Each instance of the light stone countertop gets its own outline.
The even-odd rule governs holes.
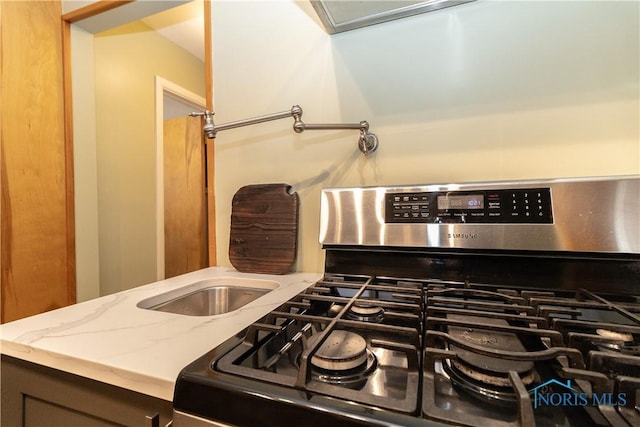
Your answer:
[[[0,326],[0,350],[3,354],[124,388],[169,401],[173,399],[175,381],[182,368],[311,285],[322,276],[317,273],[293,273],[285,275],[269,275],[241,273],[231,268],[213,267],[190,273],[12,322]],[[204,279],[239,278],[278,282],[278,288],[236,311],[214,316],[189,316],[137,308],[137,304],[143,300]]]

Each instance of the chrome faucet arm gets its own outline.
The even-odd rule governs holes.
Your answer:
[[[202,112],[193,112],[188,115],[193,117],[200,116],[204,118],[203,132],[210,139],[216,138],[217,132],[266,122],[290,117],[294,118],[293,130],[297,133],[301,133],[306,130],[337,130],[348,129],[360,130],[360,136],[358,142],[359,149],[366,155],[376,150],[378,144],[378,140],[375,134],[369,132],[369,124],[366,120],[358,123],[336,124],[307,124],[302,121],[302,108],[298,105],[294,105],[290,110],[226,123],[219,125],[215,125],[213,118],[214,112],[206,110]]]

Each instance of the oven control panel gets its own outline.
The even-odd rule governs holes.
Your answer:
[[[553,223],[550,188],[536,188],[524,189],[520,188],[511,190],[506,189],[492,190],[465,191],[427,192],[391,192],[385,194],[385,223],[429,223],[433,224],[444,223],[514,223],[549,224]]]

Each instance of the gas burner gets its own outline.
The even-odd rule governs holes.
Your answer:
[[[366,352],[366,361],[358,367],[349,370],[335,371],[326,370],[313,366],[311,374],[312,379],[325,383],[342,386],[353,389],[361,389],[366,383],[370,374],[377,368],[377,361],[374,354],[368,350]]]
[[[365,339],[359,335],[355,333],[343,330],[336,330],[331,332],[325,341],[317,350],[311,359],[311,363],[314,367],[330,371],[347,371],[358,367],[364,364],[367,359],[367,344]],[[307,342],[309,347],[313,347],[322,335],[318,334],[310,337]]]
[[[366,322],[377,323],[381,323],[384,318],[384,310],[382,307],[375,305],[375,301],[369,302],[360,301],[356,301],[350,308],[346,316],[349,319],[361,321]]]
[[[345,386],[351,388],[360,388],[366,383],[368,376],[378,366],[375,356],[367,347],[366,340],[358,334],[342,330],[336,330],[331,332],[325,341],[311,358],[312,378],[325,383]],[[310,337],[307,341],[308,347],[313,347],[322,335],[318,334]]]
[[[454,386],[468,395],[485,402],[500,406],[510,406],[519,400],[511,383],[508,373],[485,371],[469,365],[460,360],[453,360],[447,359],[443,366],[443,370],[449,377]],[[526,386],[533,384],[536,380],[536,374],[534,370],[529,370],[519,374],[522,383]]]
[[[484,356],[453,346],[449,348],[457,353],[458,359],[449,360],[444,366],[444,370],[449,376],[453,384],[468,394],[478,399],[499,405],[510,405],[518,400],[509,377],[509,371],[514,371],[518,373],[524,386],[529,386],[535,382],[536,376],[533,363],[528,361],[516,361],[495,357]]]
[[[619,332],[606,329],[596,329],[596,333],[598,336],[606,339],[606,341],[600,341],[592,343],[600,350],[607,352],[618,353],[637,356],[640,356],[640,345],[637,344],[632,334],[624,332]]]
[[[452,338],[458,341],[461,345],[450,344],[449,349],[456,352],[457,358],[451,360],[445,364],[444,368],[454,384],[476,397],[499,404],[506,403],[513,404],[517,399],[509,378],[509,371],[517,372],[525,386],[532,384],[536,378],[533,362],[525,360],[513,360],[479,354],[471,348],[476,347],[482,347],[486,349],[520,353],[525,354],[526,350],[516,334],[497,330],[488,329],[487,326],[504,326],[508,323],[501,319],[484,318],[472,316],[450,314],[446,318],[456,320],[462,320],[470,325],[476,325],[485,324],[484,328],[472,326],[467,327],[449,326],[448,331]]]
[[[459,360],[451,360],[451,368],[456,370],[461,374],[462,374],[488,386],[506,387],[510,388],[512,387],[508,372],[497,372],[483,371],[464,362]],[[531,369],[519,373],[522,381],[525,386],[527,386],[533,383],[535,379],[535,372]]]

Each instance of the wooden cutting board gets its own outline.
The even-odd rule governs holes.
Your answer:
[[[295,193],[290,193],[291,185],[279,183],[277,184],[266,184],[250,185],[240,188],[233,197],[232,206],[229,253],[230,262],[237,270],[242,272],[272,274],[284,274],[289,272],[295,261],[297,253],[299,196]]]

